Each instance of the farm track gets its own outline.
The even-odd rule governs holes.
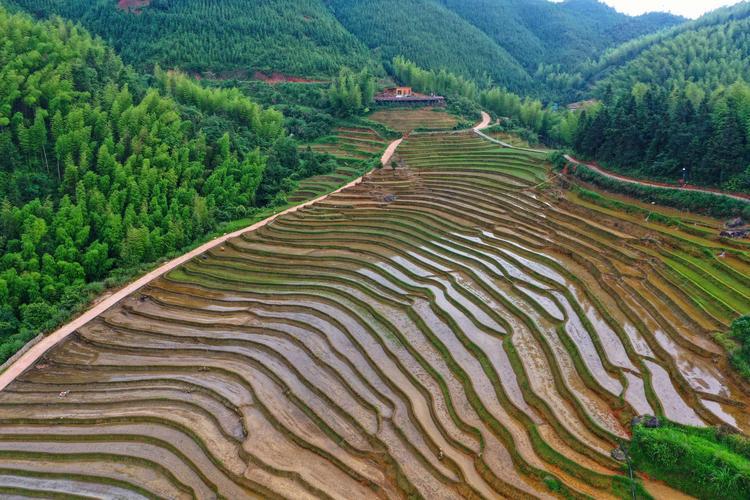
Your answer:
[[[745,194],[728,192],[717,189],[704,188],[693,186],[685,186],[638,179],[611,172],[596,164],[583,162],[569,155],[565,155],[566,160],[575,165],[582,165],[605,177],[622,182],[639,185],[645,187],[670,189],[682,191],[695,192],[719,196],[723,196],[737,200],[746,202],[750,202],[750,195]]]
[[[532,187],[547,177],[541,155],[503,148],[467,133],[411,137],[398,148],[407,168],[377,170],[356,185],[209,250],[143,288],[76,331],[0,393],[0,490],[20,494],[192,498],[407,498],[525,498],[554,496],[550,483],[573,497],[612,498],[627,490],[621,468],[608,454],[628,433],[626,422],[634,414],[657,413],[695,425],[724,423],[748,431],[747,393],[725,374],[709,334],[727,321],[722,306],[704,307],[717,285],[732,285],[724,308],[741,308],[748,297],[747,279],[727,263],[710,267],[682,250],[684,241],[654,248],[589,208],[556,205]],[[706,273],[706,290],[693,292],[689,284]]]

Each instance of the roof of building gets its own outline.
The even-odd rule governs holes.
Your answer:
[[[375,96],[375,101],[387,102],[391,101],[406,102],[439,101],[443,101],[444,97],[436,95],[427,95],[414,92],[408,95],[398,94],[397,89],[411,88],[409,87],[393,87],[385,90]]]

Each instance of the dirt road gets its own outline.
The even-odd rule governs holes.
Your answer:
[[[392,157],[398,147],[402,143],[403,137],[390,143],[384,152],[381,158],[381,164],[386,167],[388,163]]]
[[[491,122],[491,118],[489,114],[483,111],[481,113],[481,120],[478,124],[474,126],[472,130],[475,132],[478,132],[489,127]]]
[[[224,243],[228,240],[261,228],[281,216],[318,202],[337,192],[359,184],[367,174],[365,174],[333,192],[285,210],[250,226],[214,239],[187,253],[168,262],[124,287],[95,305],[73,320],[40,340],[11,363],[0,375],[0,391],[31,366],[50,349],[81,327],[101,314],[131,294],[137,291],[152,281],[192,259]],[[399,139],[390,143],[381,157],[381,162],[384,166],[388,163],[403,139]]]
[[[745,195],[733,193],[728,193],[713,189],[688,186],[683,187],[681,186],[635,179],[616,174],[609,172],[594,164],[583,162],[569,155],[565,155],[565,159],[570,162],[577,165],[583,165],[599,174],[612,179],[627,183],[650,187],[674,189],[676,190],[698,192],[720,196],[724,196],[741,201],[750,202],[750,195]]]

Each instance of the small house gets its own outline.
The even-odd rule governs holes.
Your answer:
[[[445,106],[445,98],[434,94],[429,95],[421,94],[414,92],[412,87],[395,87],[386,89],[382,92],[376,95],[374,99],[376,104],[385,106],[392,105],[421,106]]]

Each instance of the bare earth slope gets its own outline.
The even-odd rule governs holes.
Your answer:
[[[397,149],[407,168],[377,170],[360,183],[248,233],[233,238],[164,275],[78,329],[0,393],[0,489],[25,495],[59,493],[181,498],[198,497],[376,498],[547,497],[563,492],[608,499],[623,489],[620,467],[608,454],[628,432],[624,423],[635,413],[662,413],[675,420],[699,425],[724,423],[748,431],[747,396],[727,375],[709,336],[723,321],[696,305],[627,227],[599,224],[589,214],[562,210],[533,188],[547,177],[540,154],[501,148],[470,133],[412,136]]]

